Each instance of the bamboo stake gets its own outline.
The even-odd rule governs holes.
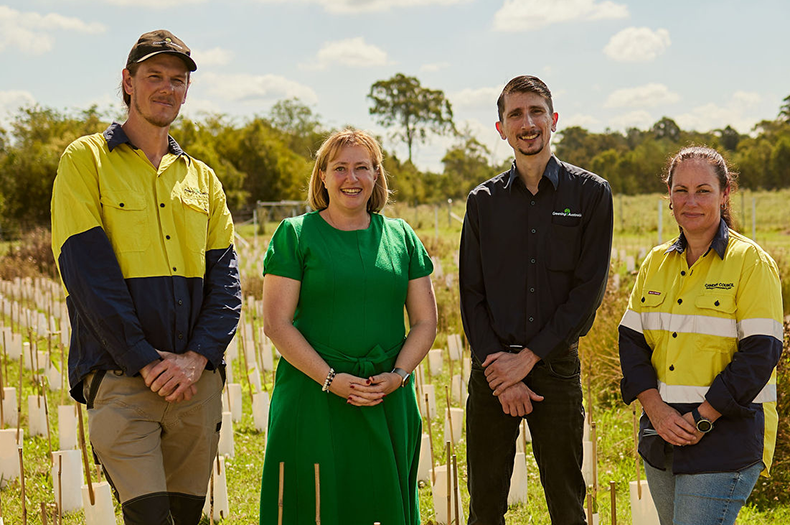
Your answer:
[[[436,481],[435,468],[434,453],[432,437],[432,433],[429,402],[428,393],[424,394],[426,413],[426,417],[430,448],[431,462],[431,478],[432,486]]]
[[[78,406],[79,413],[78,418],[80,438],[80,443],[82,451],[83,460],[87,482],[90,502],[91,506],[96,504],[91,475],[91,471],[88,458],[82,414],[81,406]]]
[[[245,374],[249,388],[250,401],[252,406],[253,398],[253,387],[252,382],[249,377],[250,369],[248,362],[246,350],[244,320],[243,315],[239,324],[242,326],[241,343],[241,347],[243,360],[244,364]]]
[[[633,428],[634,450],[637,486],[638,498],[640,501],[642,497],[640,465],[638,449],[638,421],[636,409],[636,405],[634,405],[633,412]]]
[[[446,411],[447,415],[447,419],[450,433],[450,444],[454,447],[454,434],[452,418],[451,409],[449,390],[447,385],[445,385],[445,390],[447,407]]]
[[[18,445],[20,445],[20,428],[22,416],[21,399],[22,399],[23,373],[24,352],[21,352],[20,355],[19,378],[19,386],[17,398],[17,425],[16,440]]]
[[[54,460],[52,453],[52,447],[51,430],[49,418],[48,406],[46,394],[46,388],[42,388],[42,395],[44,402],[44,408],[46,424],[48,445],[48,449],[49,453],[50,461]]]
[[[284,462],[279,462],[279,478],[278,501],[278,525],[282,525],[283,521],[283,503],[284,481]]]
[[[456,525],[460,525],[460,510],[458,498],[458,478],[457,461],[457,457],[454,453],[452,457],[453,471],[453,489],[454,511],[455,521]]]
[[[2,354],[4,369],[4,377],[8,378],[8,367],[7,348],[6,333],[7,332],[3,331],[3,354]],[[13,319],[12,324],[13,326]],[[3,396],[4,399],[4,393]]]
[[[60,405],[64,405],[64,398],[67,384],[65,360],[65,349],[63,343],[59,343],[61,368],[60,369],[61,384],[60,395]]]
[[[5,427],[4,412],[4,402],[5,398],[4,387],[4,376],[2,372],[2,368],[0,368],[0,429],[3,429]],[[3,353],[2,357],[5,361],[5,333],[3,330]]]
[[[42,501],[40,504],[41,515],[42,521],[42,525],[48,525],[47,514],[46,504]]]
[[[590,492],[589,491],[586,495],[586,507],[587,519],[587,523],[591,525],[593,524],[592,515],[593,515],[592,508],[592,496]]]
[[[592,443],[592,465],[593,487],[594,494],[598,495],[597,494],[598,490],[598,479],[597,456],[597,431],[596,424],[593,420],[591,423],[591,433],[590,435]]]
[[[617,521],[616,514],[616,483],[612,480],[610,483],[611,510],[611,525],[616,525]]]
[[[62,522],[62,454],[59,454],[58,459],[58,501],[56,502],[58,521]]]
[[[446,484],[447,496],[447,525],[451,525],[451,508],[452,494],[451,471],[451,443],[446,441],[447,474]]]
[[[314,466],[315,472],[315,500],[316,514],[315,519],[316,525],[321,525],[320,508],[320,471],[319,464],[315,462]]]
[[[26,495],[25,476],[24,469],[23,454],[23,450],[22,446],[18,444],[18,449],[20,470],[21,492],[22,514],[23,520],[23,524],[26,525],[27,523]]]
[[[528,428],[526,419],[522,419],[522,441],[523,449],[526,458],[526,454],[527,440],[526,436],[527,428]]]

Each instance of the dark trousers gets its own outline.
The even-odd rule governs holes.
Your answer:
[[[553,525],[577,525],[586,523],[584,508],[586,489],[581,471],[584,416],[578,352],[573,351],[549,362],[540,361],[526,378],[526,385],[546,399],[533,403],[533,412],[526,417],[530,430],[534,455],[539,468],[540,477]],[[467,439],[468,487],[471,498],[468,525],[505,525],[504,515],[507,510],[507,499],[514,462],[516,444],[521,418],[505,414],[499,401],[488,385],[481,364],[473,357],[467,400]]]

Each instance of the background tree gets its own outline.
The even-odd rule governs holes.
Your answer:
[[[783,99],[784,104],[780,107],[779,118],[784,120],[790,124],[790,95],[789,95]]]
[[[406,142],[408,150],[408,160],[412,162],[412,147],[415,140],[425,141],[428,131],[439,134],[455,131],[451,105],[442,91],[422,87],[418,79],[399,73],[389,79],[377,81],[371,87],[368,97],[373,104],[369,111],[381,125],[388,128],[395,126],[399,129],[392,135]]]
[[[274,104],[270,111],[269,116],[272,126],[285,134],[290,148],[296,153],[311,159],[325,137],[326,132],[321,124],[319,115],[315,114],[310,107],[301,102],[297,97],[281,100]]]

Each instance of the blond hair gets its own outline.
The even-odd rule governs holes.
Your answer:
[[[329,195],[323,183],[320,173],[326,171],[328,163],[336,157],[342,148],[349,146],[362,146],[369,152],[373,169],[379,173],[367,205],[367,211],[372,213],[378,212],[387,204],[390,192],[388,188],[387,177],[383,164],[383,153],[377,140],[368,132],[351,128],[348,128],[335,132],[327,138],[316,153],[316,158],[309,183],[308,196],[308,203],[315,210],[323,210],[329,206]]]

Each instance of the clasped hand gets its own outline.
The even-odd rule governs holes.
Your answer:
[[[394,373],[384,373],[373,376],[366,379],[346,373],[337,373],[328,391],[347,400],[347,403],[356,406],[374,406],[380,404],[386,395],[400,387],[401,377]]]
[[[192,351],[180,354],[156,350],[162,359],[158,361],[153,361],[139,371],[147,387],[164,398],[167,402],[176,403],[189,400],[198,392],[195,384],[200,378],[207,362],[205,357]]]
[[[535,393],[521,381],[530,373],[539,358],[528,349],[524,349],[520,353],[516,354],[505,352],[499,352],[488,355],[482,364],[489,386],[493,390],[493,394],[498,397],[504,412],[512,416],[525,416],[532,412],[533,408],[532,403],[542,401],[544,397]]]
[[[682,415],[672,407],[663,402],[658,402],[643,405],[653,427],[662,439],[675,446],[682,446],[693,445],[699,442],[704,434],[697,430],[691,412]]]

